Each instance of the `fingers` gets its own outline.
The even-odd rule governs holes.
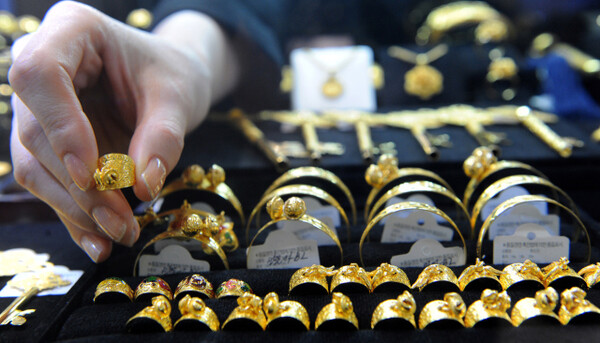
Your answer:
[[[68,220],[65,216],[58,214],[59,217],[69,232],[71,237],[76,244],[85,251],[88,256],[96,263],[106,260],[109,256],[112,249],[112,245],[111,241],[94,233],[90,233],[81,229]]]

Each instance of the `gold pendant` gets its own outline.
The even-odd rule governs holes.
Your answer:
[[[419,64],[408,71],[405,75],[404,89],[408,94],[420,97],[423,100],[427,100],[433,96],[440,93],[443,89],[443,76],[437,69],[426,64]]]
[[[331,99],[339,97],[343,92],[343,87],[341,83],[336,79],[334,75],[331,75],[325,82],[322,87],[322,92],[327,98],[331,98]]]

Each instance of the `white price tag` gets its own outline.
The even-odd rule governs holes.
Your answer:
[[[284,230],[273,230],[267,237],[264,244],[253,246],[249,251],[247,258],[247,269],[269,269],[292,268],[299,268],[313,265],[314,264],[320,264],[319,252],[318,251],[317,242],[313,240],[300,240],[291,232]]]
[[[166,247],[157,255],[141,255],[139,262],[139,276],[159,275],[163,275],[179,273],[196,273],[210,271],[210,265],[207,261],[194,259],[188,250],[178,245],[171,245]]]
[[[182,247],[188,251],[192,252],[193,251],[203,251],[201,243],[195,240],[188,240],[186,241],[171,238],[167,239],[161,240],[154,244],[154,252],[158,253],[168,246],[177,245]]]
[[[436,216],[428,212],[419,210],[411,211],[407,217],[397,217],[393,216],[389,218],[384,225],[381,242],[385,243],[404,242],[414,242],[422,239],[429,238],[438,241],[451,241],[455,230],[451,228],[439,225],[436,220]]]
[[[562,257],[569,257],[569,238],[562,236],[552,236],[548,233],[547,229],[539,225],[532,223],[526,223],[517,228],[513,236],[497,236],[493,243],[493,264],[507,264],[521,262],[528,259],[536,263],[550,263],[558,260]]]
[[[71,270],[65,266],[51,266],[47,270],[59,276],[63,279],[70,282],[69,285],[46,290],[39,293],[35,296],[62,295],[66,294],[79,279],[83,275],[83,271],[79,270]],[[0,291],[0,298],[5,297],[20,297],[24,292],[20,290],[6,285]],[[20,273],[14,276],[10,281],[17,281],[29,278],[36,273],[35,271],[31,272]]]
[[[431,239],[421,239],[413,244],[409,252],[403,255],[396,255],[392,257],[390,263],[399,267],[425,267],[431,264],[442,264],[448,266],[461,266],[465,264],[466,258],[463,248],[459,247],[445,247],[438,241]]]
[[[506,189],[501,192],[495,197],[489,200],[483,207],[480,213],[481,220],[485,221],[486,219],[491,213],[495,208],[505,201],[521,195],[529,195],[529,192],[524,188],[520,186],[514,186]],[[530,204],[536,207],[540,214],[546,215],[548,212],[547,203],[543,202],[536,202]]]
[[[559,236],[560,220],[559,216],[554,214],[544,215],[540,213],[538,208],[531,203],[517,205],[507,213],[503,215],[492,223],[489,228],[488,239],[493,240],[498,236],[509,236],[513,235],[517,228],[522,225],[528,223],[532,223],[537,224],[545,228],[550,235],[555,236]]]

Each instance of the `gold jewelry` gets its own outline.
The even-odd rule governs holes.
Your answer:
[[[549,319],[556,323],[560,323],[560,319],[554,311],[559,298],[558,294],[554,288],[550,287],[537,291],[534,298],[524,298],[518,301],[514,306],[511,312],[511,319],[514,326],[518,327],[524,322],[532,319],[538,317]]]
[[[340,264],[343,264],[343,252],[341,244],[335,233],[323,222],[305,213],[306,209],[306,204],[301,198],[295,197],[291,197],[284,202],[280,197],[276,196],[268,201],[266,205],[267,211],[271,217],[270,221],[260,228],[251,241],[247,249],[246,254],[249,257],[252,246],[257,237],[264,231],[276,223],[290,220],[303,222],[310,225],[323,232],[336,244],[340,252]]]
[[[266,329],[267,321],[262,308],[262,299],[254,294],[249,293],[245,293],[237,298],[237,302],[238,306],[233,310],[223,324],[222,329],[225,330],[236,330],[253,331],[260,330],[264,331]]]
[[[127,15],[126,22],[129,25],[139,29],[148,29],[151,25],[153,21],[153,17],[152,13],[148,10],[143,8],[139,8],[133,10]]]
[[[480,229],[477,242],[476,255],[478,258],[483,259],[483,254],[482,249],[485,236],[489,228],[493,223],[497,219],[503,214],[512,208],[520,204],[535,202],[545,202],[556,206],[563,210],[573,218],[575,223],[579,226],[580,230],[575,235],[576,238],[572,240],[577,242],[579,232],[583,231],[584,234],[587,240],[587,253],[584,262],[589,262],[591,255],[591,241],[587,229],[579,217],[570,209],[557,201],[543,196],[535,195],[521,195],[505,201],[495,208],[482,225]]]
[[[178,285],[174,293],[174,298],[179,299],[183,296],[189,295],[192,296],[197,296],[209,298],[215,298],[215,293],[213,289],[213,285],[205,278],[198,274],[192,274],[192,275],[185,277]]]
[[[380,291],[385,292],[393,290],[395,291],[411,289],[410,282],[405,272],[400,268],[394,265],[387,263],[382,263],[376,269],[368,273],[371,278],[371,286],[372,292]]]
[[[4,251],[0,251],[0,277],[16,275],[18,273],[41,270],[55,266],[52,263],[47,261],[48,257],[40,259],[35,251],[28,249],[17,248],[15,249],[11,249]]]
[[[302,49],[305,51],[307,59],[316,67],[328,75],[326,81],[322,84],[321,91],[324,96],[331,99],[337,98],[343,94],[344,88],[338,79],[336,75],[349,65],[355,57],[358,48],[353,47],[346,58],[337,65],[333,66],[327,65],[323,63],[314,55],[313,49],[307,48]]]
[[[514,263],[507,266],[503,269],[503,272],[500,276],[499,280],[504,290],[508,290],[519,284],[523,286],[523,288],[530,289],[540,289],[545,287],[543,282],[544,276],[540,268],[533,262],[529,260],[526,260],[522,263]]]
[[[188,331],[194,330],[195,331],[208,329],[211,331],[219,331],[220,323],[217,316],[213,310],[207,306],[201,298],[195,297],[191,297],[188,293],[179,301],[178,306],[182,316],[175,322],[174,327],[175,330]]]
[[[463,245],[463,251],[466,257],[466,244],[462,234],[452,219],[449,217],[442,211],[437,208],[424,203],[412,202],[400,202],[387,207],[380,212],[371,220],[369,222],[362,234],[359,245],[359,253],[361,264],[365,265],[362,252],[364,243],[373,227],[379,223],[384,218],[392,214],[404,211],[415,210],[421,210],[429,212],[439,216],[446,220],[455,230]]]
[[[289,300],[280,302],[278,295],[274,292],[269,292],[263,300],[263,306],[267,319],[267,329],[278,330],[288,330],[299,331],[310,330],[310,321],[308,313],[304,306],[298,302]]]
[[[350,299],[342,293],[338,292],[334,292],[332,295],[332,302],[324,306],[319,312],[315,321],[315,330],[358,330],[359,328],[358,320],[354,312],[353,305]]]
[[[332,278],[330,288],[331,292],[352,293],[371,293],[371,280],[366,271],[355,263],[351,263],[350,265],[343,266],[336,271]]]
[[[465,326],[468,328],[473,327],[484,321],[490,321],[493,319],[500,319],[501,322],[507,323],[511,326],[513,326],[511,319],[507,312],[511,305],[511,297],[504,291],[499,293],[497,290],[485,289],[481,294],[481,298],[470,305],[467,310],[465,317]]]
[[[587,286],[585,280],[574,270],[569,265],[568,267],[569,261],[566,257],[562,257],[557,261],[553,262],[541,269],[541,270],[544,275],[544,283],[546,287],[552,287],[556,289],[562,289],[567,288],[566,284],[568,284],[582,288]]]
[[[137,301],[145,301],[145,300],[158,295],[162,295],[168,299],[168,300],[172,300],[173,298],[172,292],[170,287],[166,281],[159,277],[151,276],[144,279],[136,288],[135,293],[134,299]]]
[[[326,181],[338,187],[344,194],[346,196],[351,208],[354,226],[356,225],[357,215],[356,207],[354,199],[349,189],[343,181],[335,174],[327,170],[321,168],[310,166],[305,166],[303,167],[299,167],[289,170],[277,178],[264,192],[262,198],[266,197],[277,188],[291,181],[295,181],[301,178],[315,178]]]
[[[590,289],[595,287],[599,284],[600,280],[600,262],[596,262],[595,264],[592,264],[585,267],[581,269],[578,273],[579,275],[583,277],[586,282],[587,285]]]
[[[98,159],[98,167],[94,174],[94,179],[96,183],[96,187],[99,191],[120,189],[133,186],[136,182],[135,165],[132,158],[125,154],[111,153],[103,156]]]
[[[419,328],[422,330],[428,326],[435,323],[441,324],[441,321],[459,324],[461,327],[465,327],[464,318],[466,311],[466,306],[463,300],[459,294],[455,292],[451,292],[444,295],[444,300],[435,300],[428,303],[425,306],[422,310],[419,316]]]
[[[585,291],[578,287],[573,287],[566,290],[561,293],[561,304],[558,315],[563,325],[568,325],[571,321],[580,319],[582,320],[586,317],[591,317],[597,320],[600,318],[600,309],[585,298],[587,294]]]
[[[460,291],[457,278],[453,271],[447,266],[439,264],[431,264],[422,270],[414,284],[410,287],[414,289],[418,288],[421,292],[427,287],[431,288],[434,284],[440,288],[444,288],[448,290],[453,290]]]
[[[486,75],[486,80],[490,86],[495,83],[502,81],[508,82],[510,85],[500,93],[501,98],[506,101],[512,100],[516,95],[516,87],[519,81],[518,73],[519,69],[513,58],[504,56],[504,50],[500,48],[493,48],[488,54],[491,63],[488,66],[488,71]],[[492,93],[495,90],[491,89]]]
[[[332,276],[335,272],[333,266],[329,267],[325,267],[321,265],[312,265],[312,266],[300,268],[291,276],[289,283],[289,294],[324,294],[329,294],[329,285],[327,281],[327,276]]]
[[[399,59],[405,62],[415,64],[413,68],[405,73],[404,89],[407,94],[417,96],[422,100],[427,100],[443,91],[443,76],[441,72],[428,64],[444,56],[448,51],[448,46],[445,44],[441,44],[424,53],[417,53],[399,46],[392,46],[388,48],[388,54],[392,57]]]
[[[137,332],[141,333],[154,332],[168,332],[172,330],[172,324],[170,316],[171,310],[169,299],[162,295],[159,295],[152,298],[152,305],[146,307],[141,311],[136,314],[127,321],[126,327],[129,332]]]
[[[492,288],[498,290],[503,289],[499,279],[503,272],[485,264],[481,259],[477,258],[475,264],[464,269],[458,279],[458,284],[461,290],[464,291],[470,286],[474,282],[484,287],[481,289]]]
[[[253,293],[253,292],[249,284],[244,281],[237,279],[232,278],[220,284],[216,291],[216,298],[233,297],[237,297],[241,296],[246,293]]]
[[[112,303],[125,302],[128,300],[129,302],[133,301],[134,293],[130,286],[122,279],[117,277],[109,277],[102,281],[97,285],[93,301],[96,303]]]
[[[406,290],[396,298],[383,301],[374,310],[371,321],[371,329],[398,329],[410,327],[414,329],[416,326],[414,315],[416,311],[417,306],[414,298],[409,291]]]
[[[240,202],[231,189],[225,182],[225,172],[222,167],[214,164],[210,167],[206,173],[203,168],[196,164],[186,167],[179,179],[174,180],[165,186],[161,191],[159,195],[153,202],[154,203],[159,198],[163,198],[172,193],[187,190],[191,190],[202,191],[212,193],[222,198],[231,204],[239,216],[242,225],[245,225],[245,216]]]
[[[549,33],[542,33],[533,40],[531,48],[531,55],[537,57],[542,56],[548,53],[554,53],[565,59],[566,62],[573,68],[586,75],[595,76],[600,72],[600,60],[599,60],[568,44],[560,41],[557,37]]]

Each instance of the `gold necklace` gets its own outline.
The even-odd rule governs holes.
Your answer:
[[[343,61],[333,68],[324,64],[316,58],[312,49],[308,48],[304,48],[308,60],[319,69],[325,72],[328,76],[324,83],[322,84],[321,91],[324,96],[328,98],[334,99],[343,94],[344,88],[337,78],[337,74],[345,68],[354,58],[357,50],[356,48],[352,48],[349,54]]]
[[[391,46],[388,50],[388,54],[392,57],[399,59],[406,62],[416,64],[405,75],[404,90],[408,94],[420,97],[423,100],[427,100],[433,96],[440,93],[443,89],[443,75],[435,68],[428,64],[444,56],[448,51],[448,46],[445,44],[441,44],[424,53],[416,53],[410,50],[396,46]]]

